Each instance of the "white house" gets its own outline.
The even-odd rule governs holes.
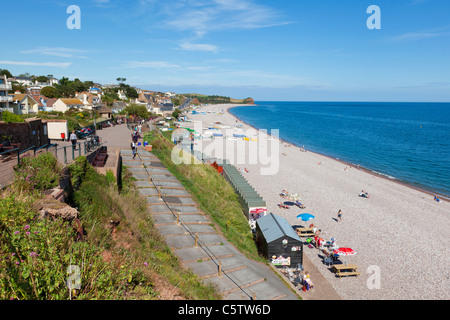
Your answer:
[[[53,105],[53,111],[65,112],[70,109],[75,108],[80,109],[84,108],[84,106],[83,102],[78,99],[68,98],[59,98]]]
[[[119,99],[123,100],[127,100],[127,97],[123,90],[118,90],[118,93],[117,91]]]
[[[164,94],[166,97],[175,97],[176,95],[177,94],[169,91]]]

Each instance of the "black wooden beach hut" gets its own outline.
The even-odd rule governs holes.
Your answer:
[[[272,213],[270,213],[256,220],[256,229],[255,236],[259,252],[267,258],[276,267],[285,267],[295,268],[299,266],[303,267],[303,243],[297,234],[287,220]]]

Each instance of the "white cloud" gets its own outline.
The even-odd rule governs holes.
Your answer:
[[[448,27],[442,27],[444,28],[439,28],[421,31],[415,32],[410,32],[399,35],[395,37],[391,38],[391,40],[396,41],[413,41],[441,37],[450,36],[450,28]]]
[[[407,33],[394,37],[393,40],[400,41],[412,41],[426,39],[438,37],[446,34],[442,33],[432,32],[410,32],[412,33]]]
[[[193,32],[199,38],[212,31],[250,29],[263,28],[287,24],[291,22],[284,21],[282,16],[278,11],[271,7],[259,4],[251,0],[224,0],[202,1],[186,1],[180,0],[175,2],[167,1],[170,5],[170,10],[166,9],[166,13],[171,17],[165,22],[166,26],[177,30]]]
[[[218,49],[218,47],[214,45],[208,44],[194,44],[186,42],[180,44],[180,48],[184,50],[191,51],[204,51],[217,53]]]
[[[56,47],[39,47],[34,49],[26,50],[21,51],[21,53],[28,54],[38,54],[50,56],[54,56],[68,58],[76,57],[79,58],[86,58],[86,56],[78,55],[80,54],[88,52],[84,50],[70,48]]]
[[[67,62],[62,62],[64,63],[56,62],[39,62],[19,61],[0,61],[0,64],[13,65],[32,66],[37,66],[56,67],[60,67],[65,68],[71,65],[73,63]]]

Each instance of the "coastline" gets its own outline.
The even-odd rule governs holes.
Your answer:
[[[442,201],[450,202],[450,197],[426,188],[421,186],[416,186],[406,181],[401,180],[395,177],[391,178],[386,174],[380,173],[364,167],[359,165],[359,170],[377,177],[385,179],[392,182],[398,183],[402,185],[424,193],[429,195],[433,198],[434,196],[438,196],[441,202]],[[258,132],[259,129],[239,118],[230,112],[229,110],[236,107],[249,106],[252,105],[234,105],[232,106],[228,106],[225,111],[231,116],[240,122],[244,123]],[[357,165],[328,155],[308,150],[307,152],[311,152],[322,156],[332,160],[340,162],[347,166],[356,168]],[[280,137],[276,137],[281,142],[299,148],[301,147],[285,140]]]
[[[300,148],[277,137],[280,141],[280,169],[276,175],[259,175],[261,164],[244,164],[249,171],[242,174],[264,199],[267,205],[268,211],[286,218],[291,225],[305,225],[296,219],[296,215],[302,212],[307,212],[316,215],[313,221],[322,231],[322,236],[327,240],[334,236],[339,246],[350,246],[359,253],[346,259],[358,265],[362,276],[338,279],[322,261],[319,250],[305,247],[304,255],[308,258],[326,280],[344,300],[353,299],[375,300],[382,299],[448,299],[449,272],[447,266],[450,260],[447,254],[450,245],[445,242],[450,236],[447,226],[450,222],[447,212],[450,211],[449,202],[444,201],[437,203],[430,194],[367,170],[358,170],[354,168],[344,172],[344,167],[349,165],[343,161],[312,152],[301,152]],[[211,111],[205,114],[189,115],[192,121],[201,121],[208,124],[219,121],[232,127],[237,122],[245,127],[257,130],[228,112],[230,108],[243,105],[212,105],[201,107],[199,111]],[[306,206],[305,210],[293,207],[288,210],[279,208],[277,204],[281,201],[279,194],[283,189],[300,194],[302,201]],[[379,270],[381,279],[380,286],[376,288],[367,288],[373,270]],[[201,142],[204,150],[215,141],[223,143],[220,138]],[[358,194],[362,189],[370,192],[370,199],[359,198]],[[337,212],[340,208],[345,213],[342,222],[337,222]],[[228,110],[221,115],[220,109]],[[295,147],[285,147],[285,143]]]

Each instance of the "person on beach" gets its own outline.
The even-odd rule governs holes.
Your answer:
[[[362,190],[359,196],[361,197],[368,198],[369,198],[369,196],[367,192],[365,192]]]
[[[304,291],[312,289],[314,286],[314,284],[310,278],[309,272],[306,271],[302,278],[303,281],[302,282]]]
[[[440,200],[435,194],[434,199],[435,201],[439,202]]]
[[[338,222],[341,222],[342,218],[342,212],[341,208],[338,212]]]

